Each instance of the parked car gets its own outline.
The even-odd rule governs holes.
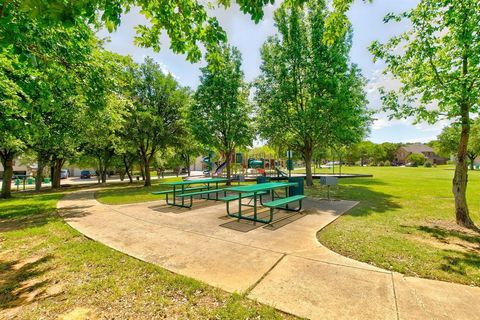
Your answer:
[[[61,172],[60,178],[63,179],[67,179],[69,175],[68,170],[66,169],[62,169]]]
[[[91,178],[92,174],[89,170],[82,170],[80,176],[81,179],[87,179]]]

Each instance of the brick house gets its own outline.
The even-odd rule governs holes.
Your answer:
[[[400,165],[404,165],[408,162],[407,158],[409,155],[414,153],[419,154],[423,154],[428,161],[433,164],[441,165],[446,163],[448,159],[438,156],[430,146],[422,144],[412,144],[410,145],[402,146],[397,149],[395,157],[395,161]]]

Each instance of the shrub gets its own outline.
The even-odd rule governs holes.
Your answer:
[[[423,154],[413,153],[407,157],[407,162],[411,164],[412,167],[415,167],[420,166],[424,164],[426,160],[425,156]]]
[[[432,167],[432,163],[428,161],[427,160],[424,164],[424,168],[425,167],[429,168]]]
[[[389,160],[385,160],[383,164],[385,166],[391,166],[391,162]]]
[[[378,166],[384,167],[382,166],[384,166],[384,162],[380,161],[378,164]]]

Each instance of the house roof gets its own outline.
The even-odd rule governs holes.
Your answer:
[[[408,145],[401,147],[408,152],[414,153],[433,152],[434,152],[433,148],[430,147],[430,146],[422,144],[410,144],[412,145]]]

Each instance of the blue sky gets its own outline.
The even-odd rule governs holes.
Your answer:
[[[371,108],[377,110],[380,106],[378,87],[395,87],[396,83],[382,75],[383,65],[379,63],[373,63],[372,57],[367,48],[373,40],[385,41],[393,35],[400,33],[408,28],[408,23],[392,23],[385,25],[382,18],[389,12],[400,12],[413,7],[417,4],[419,0],[375,0],[372,4],[357,0],[348,13],[354,32],[353,45],[350,55],[352,62],[358,64],[369,83],[366,89]],[[138,48],[133,44],[134,26],[145,23],[145,19],[135,10],[122,17],[122,23],[118,30],[110,34],[105,31],[98,32],[100,37],[110,37],[110,42],[105,45],[107,49],[125,55],[131,55],[135,61],[141,62],[145,56],[150,56],[163,66],[165,70],[172,73],[182,85],[194,88],[198,85],[199,69],[205,62],[191,64],[185,60],[185,56],[172,53],[169,49],[169,42],[168,37],[162,35],[162,50],[157,54],[150,49]],[[241,13],[236,6],[228,9],[215,9],[211,13],[216,16],[227,33],[230,43],[238,47],[243,57],[243,67],[247,81],[251,81],[259,74],[260,56],[259,49],[268,36],[275,34],[275,28],[273,24],[273,11],[278,4],[266,7],[264,19],[256,25],[248,16]],[[378,112],[375,116],[377,120],[373,124],[368,139],[378,143],[386,141],[397,142],[425,142],[434,139],[446,123],[440,122],[434,125],[421,124],[413,125],[411,120],[388,120],[388,115]]]

